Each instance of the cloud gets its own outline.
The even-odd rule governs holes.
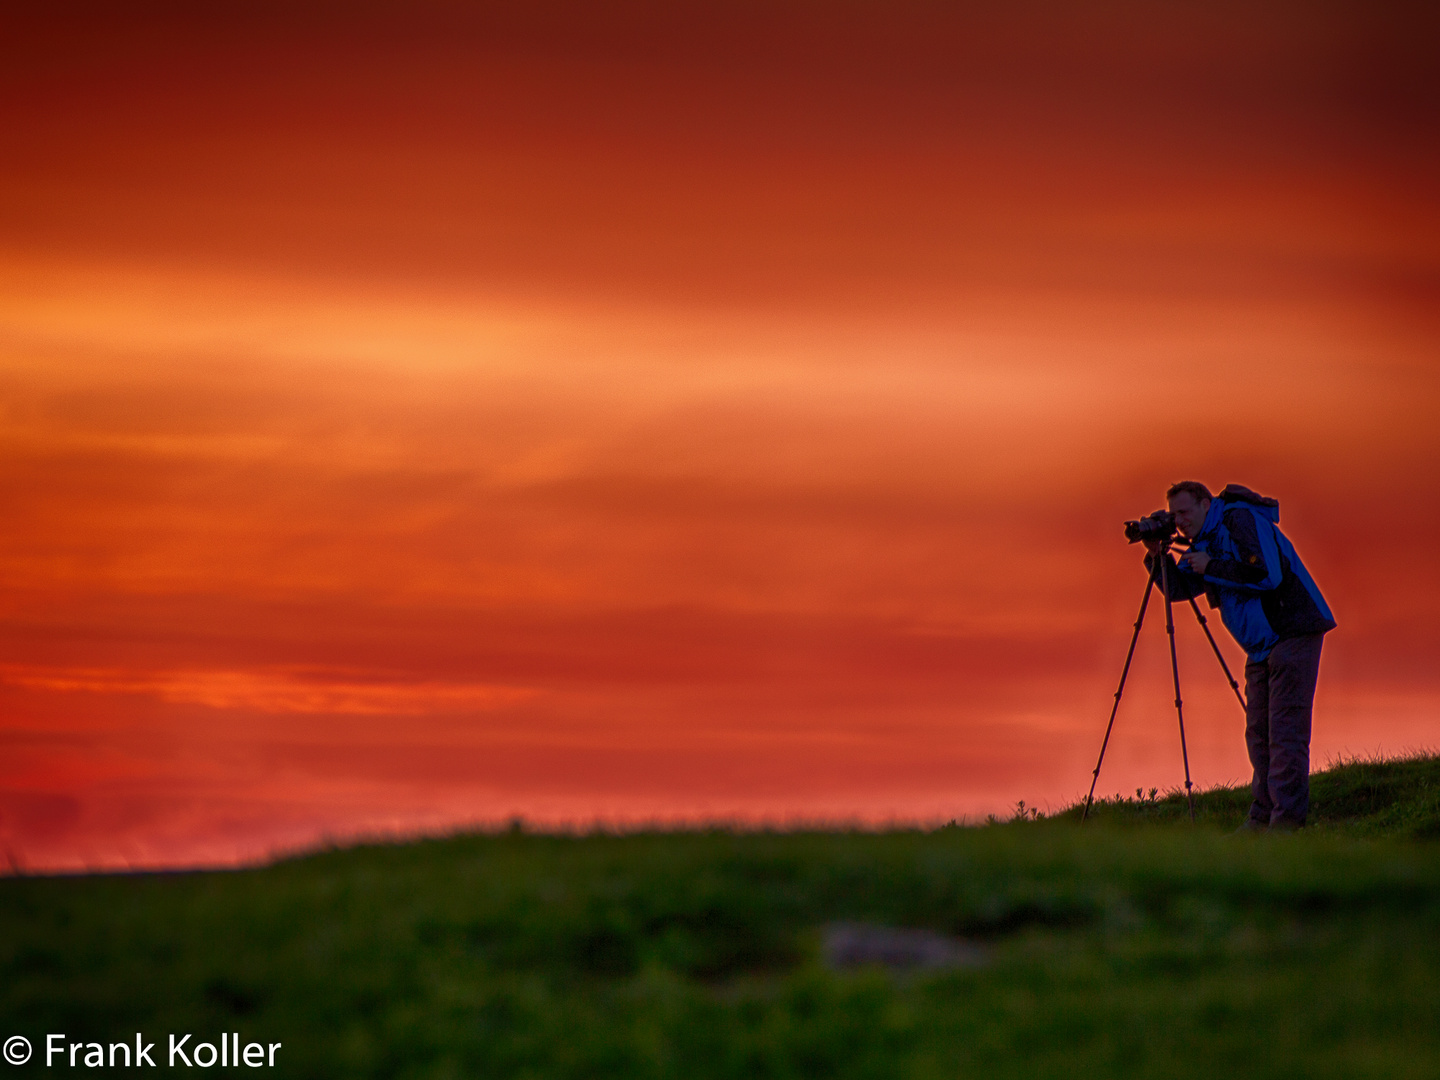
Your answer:
[[[383,715],[422,715],[491,709],[531,699],[539,692],[530,688],[474,683],[424,682],[386,682],[357,673],[338,678],[336,672],[293,667],[262,670],[192,670],[147,672],[128,669],[52,668],[0,664],[0,682],[27,689],[69,693],[145,695],[170,703],[202,705],[213,709],[250,710],[266,713]]]

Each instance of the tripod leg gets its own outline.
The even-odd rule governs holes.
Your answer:
[[[1195,600],[1191,598],[1189,602],[1221,666],[1226,678],[1244,712],[1248,709],[1247,703],[1240,690],[1239,684],[1232,674],[1213,636],[1208,627],[1208,623]]]
[[[1168,573],[1165,553],[1161,551],[1159,560],[1162,592],[1165,598],[1166,626],[1172,663],[1172,674],[1175,692],[1175,703],[1178,718],[1188,806],[1191,823],[1195,821],[1192,786],[1188,764],[1188,757],[1183,720],[1183,709],[1178,672],[1178,662],[1175,642],[1173,620],[1173,606],[1168,587]]]
[[[1082,813],[1081,824],[1087,819],[1098,777],[1131,665],[1139,635],[1145,616],[1152,590],[1155,585],[1159,562],[1158,556],[1156,564],[1149,575],[1119,683],[1097,762],[1092,775],[1092,782]]]

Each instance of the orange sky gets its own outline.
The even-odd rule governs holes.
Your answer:
[[[937,819],[1067,801],[1086,789],[1144,578],[1118,523],[1157,507],[1172,480],[1238,481],[1281,498],[1284,524],[1337,611],[1317,703],[1315,757],[1431,746],[1440,697],[1439,569],[1423,552],[1440,527],[1440,225],[1435,16],[1417,7],[1134,4],[661,3],[152,5],[13,20],[0,44],[0,711],[0,843],[19,869],[227,862],[331,838],[497,821]],[[1163,631],[1147,626],[1101,788],[1170,787],[1181,780]],[[1179,613],[1192,772],[1202,785],[1245,776],[1241,716],[1187,610]]]

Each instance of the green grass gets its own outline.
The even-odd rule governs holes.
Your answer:
[[[328,852],[244,872],[0,880],[0,1038],[25,1033],[40,1049],[48,1031],[105,1043],[144,1032],[163,1070],[166,1034],[239,1032],[243,1041],[284,1042],[273,1074],[298,1077],[657,1078],[1138,1077],[1173,1074],[1236,1077],[1432,1077],[1440,1074],[1440,846],[1434,845],[1440,760],[1350,763],[1314,777],[1314,827],[1301,835],[1228,837],[1246,809],[1243,794],[1221,790],[1197,795],[1201,825],[1182,824],[1183,797],[1108,800],[1082,829],[1073,810],[1046,820],[924,832],[685,833],[568,837],[507,833]],[[839,918],[937,930],[985,942],[990,961],[979,969],[908,975],[828,971],[819,958],[819,928]],[[43,1070],[43,1051],[27,1067],[2,1067],[19,1076]]]
[[[1311,777],[1311,812],[1307,828],[1311,834],[1342,835],[1351,837],[1429,839],[1440,838],[1440,757],[1419,756],[1393,759],[1356,759],[1345,761]],[[1119,793],[1095,799],[1089,819],[1110,824],[1142,824],[1189,821],[1189,809],[1183,790],[1171,790],[1162,797],[1153,789],[1128,796]],[[1247,787],[1219,787],[1194,794],[1195,821],[1232,830],[1244,822],[1252,799]],[[1080,821],[1082,806],[1078,803],[1056,816],[1074,822]]]

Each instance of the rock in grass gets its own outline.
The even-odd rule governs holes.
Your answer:
[[[844,970],[878,964],[894,971],[935,970],[951,968],[972,968],[982,966],[988,957],[982,947],[927,930],[898,928],[854,922],[837,922],[824,926],[822,936],[822,948],[825,964],[832,969]]]

